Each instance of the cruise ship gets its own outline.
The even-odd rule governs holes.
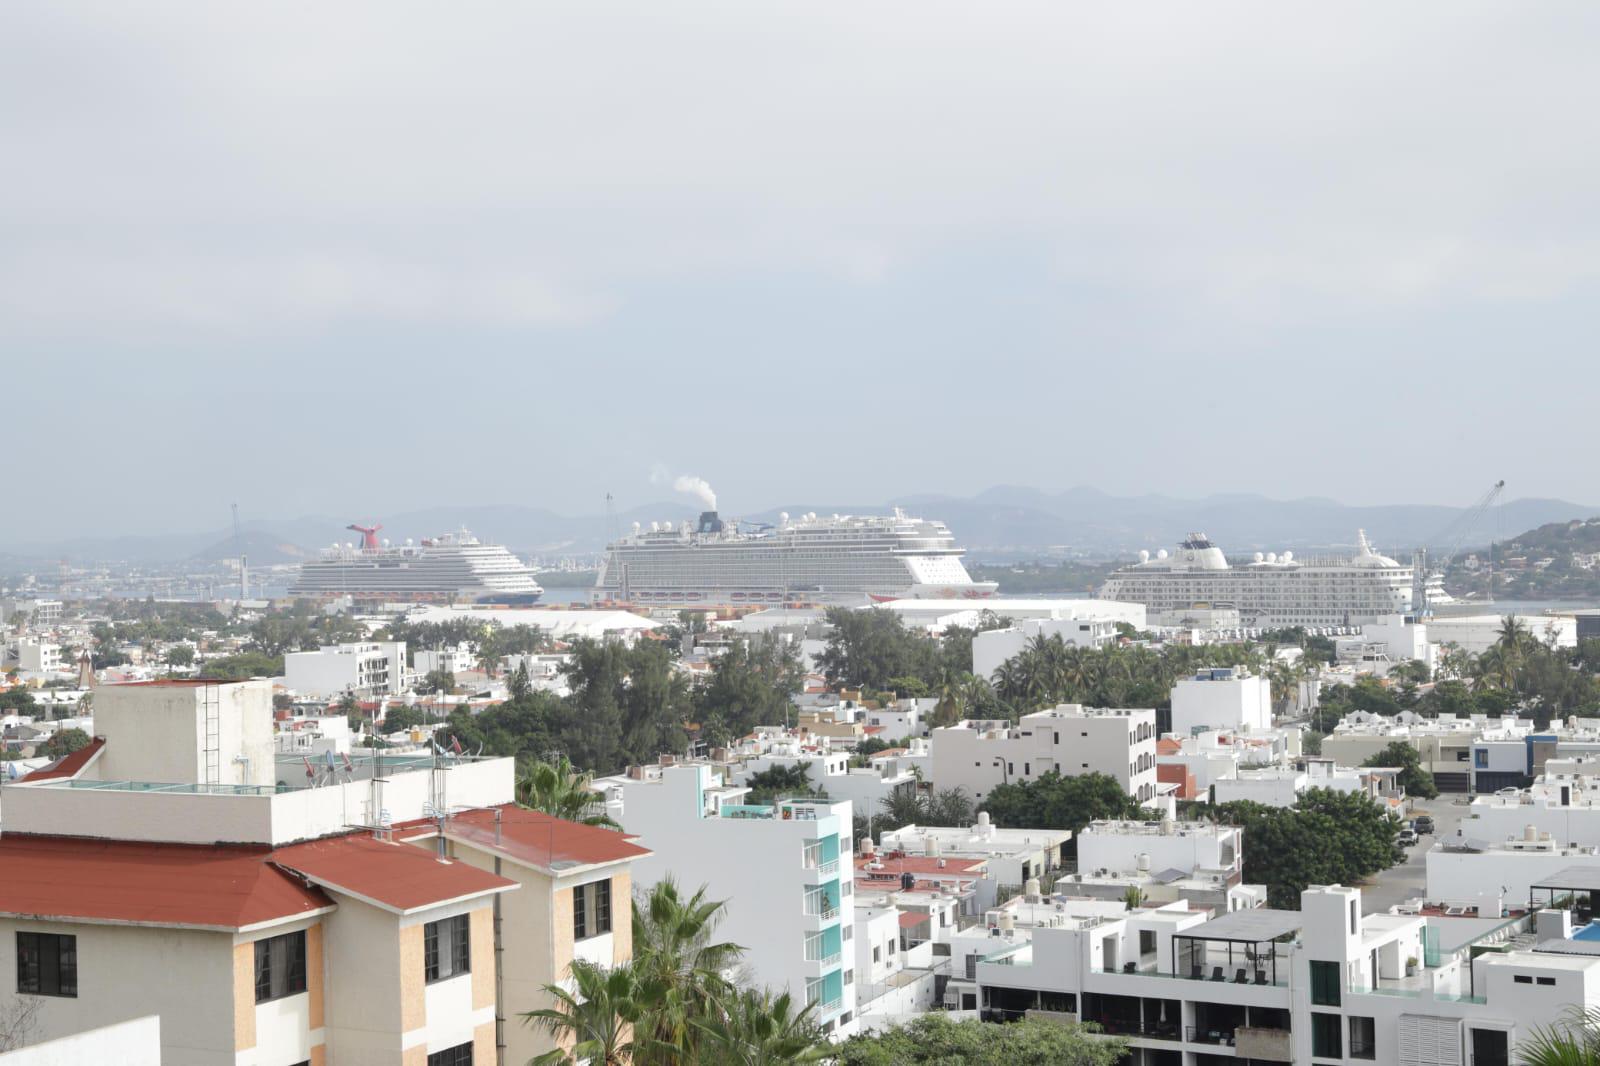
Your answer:
[[[367,600],[499,604],[528,604],[537,601],[543,592],[532,570],[503,546],[482,543],[464,528],[456,532],[395,546],[377,539],[379,526],[348,526],[363,535],[362,545],[338,544],[323,550],[317,560],[303,564],[289,594],[309,598],[348,596]]]
[[[1413,605],[1413,568],[1373,550],[1364,531],[1358,531],[1356,555],[1349,557],[1299,560],[1292,552],[1256,554],[1250,560],[1233,563],[1202,533],[1190,533],[1175,554],[1140,552],[1140,562],[1114,571],[1101,589],[1101,598],[1143,603],[1153,617],[1201,606],[1238,609],[1242,626],[1259,628],[1346,626],[1357,625],[1389,615],[1410,613]]]
[[[962,563],[963,552],[944,523],[906,516],[898,509],[890,516],[780,516],[777,525],[724,522],[714,510],[702,512],[697,523],[634,525],[633,532],[609,545],[590,598],[595,602],[621,602],[660,606],[817,604],[846,605],[907,598],[982,598],[995,595],[996,583],[973,581]]]

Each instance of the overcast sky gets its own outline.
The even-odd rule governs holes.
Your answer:
[[[1600,63],[1600,8],[1591,3],[750,3],[18,3],[0,8],[0,342],[11,539],[95,525],[127,533],[223,526],[233,499],[248,516],[364,516],[437,503],[528,503],[576,514],[670,497],[651,471],[704,476],[738,513],[797,500],[869,502],[911,492],[970,493],[997,483],[1197,496],[1218,491],[1468,504],[1502,476],[1509,494],[1600,502],[1595,426]]]

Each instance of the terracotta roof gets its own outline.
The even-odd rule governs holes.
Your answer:
[[[263,923],[311,914],[333,905],[329,897],[267,863],[271,853],[263,848],[112,841],[6,833],[0,840],[0,914],[235,930]]]
[[[881,851],[870,857],[857,857],[857,874],[866,873],[867,863],[881,863],[884,869],[870,871],[877,874],[910,872],[917,874],[937,874],[946,875],[971,872],[975,876],[982,876],[987,860],[913,855],[903,857],[889,858]]]
[[[516,860],[541,869],[558,873],[564,868],[617,862],[649,855],[650,850],[632,842],[637,838],[615,830],[558,819],[545,813],[507,804],[494,809],[479,809],[454,814],[445,825],[445,836],[491,851],[498,851]],[[436,823],[425,819],[408,825],[432,833]],[[501,813],[500,840],[495,840],[495,809]]]
[[[906,747],[894,747],[884,749],[869,756],[869,759],[877,760],[875,759],[893,757],[911,750]]]
[[[1157,741],[1157,755],[1173,755],[1182,752],[1182,745],[1180,741],[1171,738],[1163,737]]]
[[[898,923],[901,928],[912,928],[927,923],[930,919],[930,914],[922,912],[910,912],[902,911],[898,918]]]
[[[457,861],[443,860],[429,850],[405,843],[382,841],[364,832],[312,841],[278,849],[270,857],[275,864],[298,873],[321,886],[402,914],[451,901],[517,888],[517,883]]]
[[[25,782],[39,782],[51,780],[74,778],[96,758],[105,746],[105,739],[97,737],[84,747],[59,759],[49,766],[33,771],[21,780]]]

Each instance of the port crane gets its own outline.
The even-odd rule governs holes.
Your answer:
[[[1419,548],[1414,559],[1413,592],[1413,605],[1419,617],[1429,617],[1433,612],[1425,594],[1430,574],[1437,573],[1441,579],[1464,545],[1467,537],[1477,526],[1479,521],[1498,499],[1505,486],[1505,480],[1496,481],[1476,503]],[[1492,565],[1492,542],[1489,566],[1489,602],[1493,602]],[[1442,545],[1441,549],[1430,563],[1429,544]]]

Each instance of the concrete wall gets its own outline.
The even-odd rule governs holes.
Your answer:
[[[0,1054],[0,1066],[83,1066],[87,1063],[116,1063],[120,1066],[162,1066],[159,1016],[150,1015],[30,1045],[19,1050]]]
[[[1237,677],[1230,679],[1201,680],[1191,677],[1178,680],[1172,690],[1172,731],[1181,737],[1191,736],[1197,728],[1224,731],[1266,729],[1272,725],[1270,682],[1262,677]]]
[[[162,1066],[209,1066],[220,1061],[235,1061],[233,942],[232,934],[156,928],[34,921],[0,918],[0,1009],[5,1009],[17,994],[16,932],[20,931],[74,935],[77,939],[78,995],[74,997],[39,996],[36,1036],[48,1040],[152,1015],[161,1016]]]
[[[263,785],[273,782],[273,731],[270,681],[258,680],[211,685],[165,684],[110,685],[95,689],[96,732],[108,742],[95,770],[99,779],[178,783],[213,781],[217,783]],[[215,777],[207,777],[206,699],[216,699],[218,735]]]

